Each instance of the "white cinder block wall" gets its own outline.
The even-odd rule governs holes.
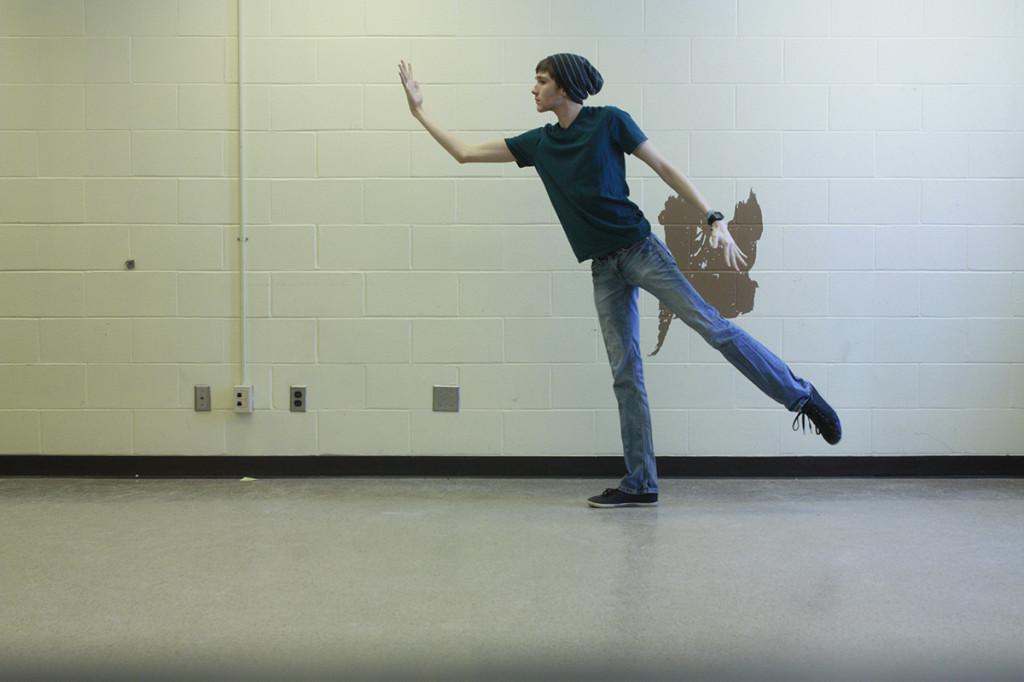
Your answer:
[[[529,95],[535,63],[551,52],[574,51],[589,57],[606,77],[605,89],[586,103],[623,107],[715,206],[727,211],[754,190],[766,224],[752,276],[759,284],[754,312],[736,320],[820,387],[844,417],[844,440],[838,448],[790,430],[790,418],[677,320],[660,354],[645,361],[659,455],[889,454],[1024,453],[1024,2],[931,0],[246,0],[251,369],[259,409],[244,417],[231,411],[231,387],[240,381],[236,5],[228,0],[0,0],[0,454],[359,454],[606,455],[621,453],[617,412],[592,301],[588,263],[576,264],[535,172],[512,165],[457,165],[410,115],[396,70],[400,58],[413,62],[431,116],[470,143],[501,137],[555,121],[536,113]],[[671,190],[642,163],[627,157],[631,193],[654,225]],[[434,384],[461,385],[461,413],[431,412]],[[642,347],[655,348],[658,302],[642,293]],[[191,387],[200,382],[214,387],[214,412],[194,413]],[[290,384],[309,385],[310,412],[288,412]]]

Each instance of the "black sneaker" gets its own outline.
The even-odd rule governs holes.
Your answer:
[[[603,508],[633,506],[655,506],[658,502],[658,493],[632,494],[623,492],[617,489],[606,489],[601,495],[588,498],[588,504],[593,507]]]
[[[809,417],[814,426],[815,434],[822,435],[826,442],[833,445],[837,444],[841,438],[841,423],[836,411],[820,396],[812,384],[810,399],[806,401],[794,419],[792,427],[795,432],[799,420],[803,431],[806,426],[806,421],[804,417]]]

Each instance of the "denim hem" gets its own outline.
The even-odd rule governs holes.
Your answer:
[[[786,408],[791,412],[798,413],[806,403],[810,400],[811,396],[809,392],[806,397],[800,399],[795,403],[793,407]]]
[[[657,488],[640,491],[636,491],[624,488],[619,485],[618,490],[625,493],[633,495],[652,494],[656,494],[659,492]]]

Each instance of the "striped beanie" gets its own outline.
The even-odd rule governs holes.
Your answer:
[[[554,65],[555,75],[560,82],[564,84],[569,97],[576,103],[581,103],[588,95],[597,93],[601,90],[604,81],[599,71],[585,58],[579,55],[571,53],[556,53],[548,57]]]

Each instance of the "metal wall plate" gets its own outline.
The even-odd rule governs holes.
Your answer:
[[[194,385],[194,399],[195,411],[211,411],[211,391],[209,385]]]
[[[303,385],[290,386],[289,402],[290,406],[290,411],[295,412],[306,412],[307,400],[307,386]]]
[[[459,386],[439,386],[435,385],[433,388],[433,411],[438,412],[459,412]]]

